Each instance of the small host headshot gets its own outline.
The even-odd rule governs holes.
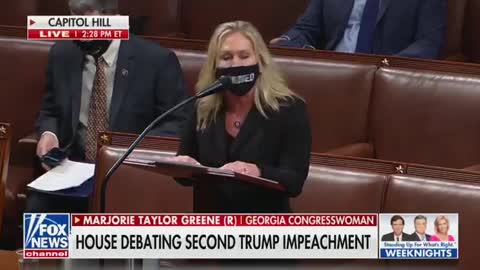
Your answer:
[[[395,215],[391,218],[390,222],[393,232],[383,235],[381,241],[393,241],[397,242],[404,241],[412,241],[411,236],[403,232],[405,221],[403,217],[399,215]]]
[[[411,237],[411,241],[429,241],[431,237],[432,236],[426,233],[428,221],[427,223],[427,217],[422,215],[419,215],[415,217],[414,222],[415,232],[412,233]]]
[[[429,241],[438,241],[447,242],[447,241],[451,242],[455,241],[455,238],[451,235],[448,234],[449,229],[450,227],[450,223],[449,219],[445,216],[440,216],[436,218],[434,223],[435,227],[435,235],[431,236]]]

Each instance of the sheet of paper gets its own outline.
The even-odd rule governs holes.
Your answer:
[[[28,187],[44,191],[55,191],[67,189],[80,186],[94,175],[95,165],[86,163],[74,162],[69,160],[65,160],[58,166],[47,172],[29,184]]]
[[[208,172],[214,174],[222,176],[234,176],[234,172],[230,170],[223,169],[203,166],[204,165],[198,165],[185,162],[178,162],[173,160],[168,157],[164,157],[166,158],[162,158],[157,161],[141,159],[132,158],[128,158],[123,162],[126,164],[137,165],[151,167],[156,167],[160,164],[177,165],[190,167],[195,168],[200,168],[204,169],[206,168]]]
[[[133,158],[127,158],[124,162],[124,164],[141,165],[139,166],[158,167],[157,163],[161,164],[176,165],[192,167],[197,168],[209,168],[202,165],[198,165],[189,163],[187,162],[178,162],[173,160],[168,157],[163,157],[165,158],[160,158],[156,160],[158,161],[152,160],[141,159]]]

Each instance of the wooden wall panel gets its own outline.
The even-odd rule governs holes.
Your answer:
[[[131,25],[133,33],[151,36],[183,36],[179,34],[181,31],[180,27],[181,13],[180,9],[182,0],[145,0],[139,1],[123,0],[119,0],[119,9],[121,14],[131,15]]]
[[[0,10],[0,25],[7,25],[26,26],[27,16],[32,14],[36,14],[38,7],[38,0],[2,0],[2,6]]]
[[[183,0],[182,9],[182,29],[188,38],[197,39],[209,39],[216,26],[221,23],[234,20],[246,20],[254,23],[266,40],[280,35],[290,27],[304,11],[308,3],[308,0],[244,0],[240,1],[234,0],[205,0],[201,1],[195,0]]]
[[[478,16],[480,9],[480,0],[468,0],[467,7],[465,13],[465,20],[464,24],[465,26],[464,31],[463,46],[463,50],[468,57],[469,61],[477,63],[480,63],[480,16]]]
[[[465,58],[468,58],[463,51],[462,46],[463,41],[464,37],[464,28],[465,24],[464,19],[465,14],[468,0],[448,0],[448,17],[445,41],[443,55],[450,58],[454,57],[458,60],[465,60]]]
[[[192,39],[208,40],[216,26],[223,22],[235,20],[244,20],[252,22],[260,31],[267,41],[285,32],[294,23],[307,7],[309,0],[185,0],[143,0],[139,1],[119,0],[120,13],[131,15],[131,26],[133,32],[140,35],[180,37]],[[480,0],[448,0],[448,24],[444,55],[450,60],[468,61],[480,63],[480,20],[477,15],[480,5]],[[68,14],[68,0],[2,0],[2,8],[0,12],[0,25],[25,26],[27,15],[61,15]]]
[[[68,0],[37,0],[38,4],[38,14],[43,15],[69,15],[69,13]]]

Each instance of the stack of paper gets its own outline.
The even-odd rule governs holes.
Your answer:
[[[69,160],[65,160],[58,166],[49,171],[38,178],[29,184],[28,187],[42,191],[57,191],[77,187],[81,185],[89,179],[93,177],[95,168],[94,164],[75,162]]]

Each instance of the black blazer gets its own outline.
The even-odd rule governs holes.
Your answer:
[[[432,58],[438,58],[444,42],[447,18],[447,0],[381,0],[377,20],[373,54],[394,55],[409,57]],[[292,40],[279,42],[278,45],[290,47],[301,47],[312,46],[320,49],[335,50],[343,37],[354,6],[355,0],[311,0],[308,7],[303,15],[286,35]]]
[[[394,233],[392,232],[393,233],[389,233],[382,236],[381,241],[396,241],[394,237]],[[411,235],[404,233],[402,233],[402,242],[405,241],[414,241]]]
[[[217,117],[216,122],[201,131],[196,131],[196,113],[192,114],[183,134],[180,148],[178,154],[191,156],[205,166],[220,167],[229,162],[240,161],[256,164],[261,172],[261,177],[278,181],[287,189],[286,193],[266,189],[243,183],[222,183],[212,186],[215,197],[218,212],[255,213],[273,213],[290,211],[289,198],[300,194],[309,170],[311,143],[311,131],[305,103],[299,99],[295,99],[283,104],[279,112],[267,112],[268,120],[254,106],[247,116],[241,130],[227,150],[227,133],[225,127],[225,114],[223,110]]]
[[[117,66],[110,109],[110,123],[109,130],[117,132],[140,133],[151,121],[187,96],[185,88],[183,75],[176,55],[171,51],[156,44],[131,35],[130,40],[121,42],[118,54]],[[71,41],[65,41],[54,44],[50,50],[48,63],[46,92],[36,124],[36,128],[39,135],[46,131],[50,131],[56,134],[60,142],[61,147],[68,145],[77,131],[79,120],[82,86],[82,72],[85,58],[85,54]],[[176,136],[187,115],[184,111],[180,111],[160,124],[152,133],[156,135]]]
[[[421,241],[418,235],[414,232],[410,235],[411,241]],[[426,241],[429,241],[431,236],[432,235],[426,234],[425,235]]]

